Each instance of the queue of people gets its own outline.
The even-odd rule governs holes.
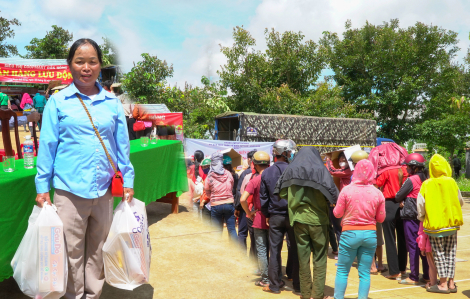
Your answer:
[[[190,174],[204,186],[201,196],[193,199],[206,220],[222,230],[225,222],[231,240],[236,241],[243,250],[247,251],[247,236],[250,234],[249,257],[257,261],[255,273],[261,277],[255,284],[265,292],[280,294],[284,289],[281,252],[285,240],[288,248],[286,272],[287,279],[292,280],[294,293],[304,298],[344,298],[350,269],[356,260],[359,274],[359,287],[358,298],[368,298],[372,275],[389,271],[385,278],[395,280],[400,284],[409,285],[425,284],[426,291],[437,293],[455,293],[458,286],[454,283],[457,232],[463,223],[461,207],[464,203],[456,183],[452,177],[452,169],[446,159],[436,154],[431,158],[429,171],[425,169],[425,160],[420,154],[400,153],[406,157],[403,163],[387,167],[378,173],[377,168],[364,151],[356,151],[348,160],[344,154],[339,156],[339,167],[335,167],[329,157],[324,163],[318,151],[313,147],[304,147],[299,151],[292,140],[278,140],[273,144],[272,161],[268,153],[256,150],[248,153],[245,168],[238,174],[232,169],[230,157],[216,153],[206,160],[202,152],[195,153],[196,167]],[[328,247],[329,243],[337,262],[334,297],[324,296],[326,276]],[[386,247],[388,268],[383,266],[382,256],[384,242]],[[333,177],[340,177],[340,189],[336,187]],[[410,271],[407,277],[408,258]],[[313,278],[310,266],[313,261]],[[238,219],[238,233],[235,228]]]

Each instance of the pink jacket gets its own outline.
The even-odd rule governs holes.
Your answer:
[[[417,241],[420,251],[428,252],[432,252],[432,249],[430,241],[428,235],[427,236],[425,232],[424,234],[423,226],[423,222],[420,222],[420,226],[419,228]]]
[[[234,181],[232,174],[228,171],[224,169],[224,174],[221,175],[214,172],[210,172],[205,181],[204,187],[206,194],[210,199],[211,206],[215,206],[228,203],[233,203],[234,201],[232,192]]]
[[[385,199],[380,191],[371,184],[376,173],[371,162],[367,160],[361,160],[356,166],[354,172],[353,180],[351,184],[343,188],[340,194],[336,205],[333,211],[336,218],[343,218],[342,223],[343,231],[348,230],[374,230],[377,222],[382,223],[385,218]]]

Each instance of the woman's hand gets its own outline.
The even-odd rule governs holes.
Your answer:
[[[42,208],[44,203],[47,201],[49,204],[49,205],[53,206],[52,205],[48,191],[47,193],[41,193],[37,194],[36,201],[38,207]]]
[[[132,200],[134,195],[134,191],[133,188],[124,188],[124,195],[122,201],[127,200],[127,201],[129,204]]]

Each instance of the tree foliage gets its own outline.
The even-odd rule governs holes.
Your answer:
[[[15,34],[12,26],[19,26],[22,24],[15,18],[9,20],[3,17],[0,17],[0,57],[8,57],[18,55],[18,51],[16,45],[11,44],[7,42],[7,39],[14,38]]]
[[[261,107],[256,112],[268,114],[286,114],[325,117],[372,118],[372,114],[367,111],[357,111],[354,105],[344,102],[341,93],[341,87],[335,85],[330,82],[321,82],[317,84],[315,89],[303,94],[295,90],[291,90],[287,84],[282,85],[281,87],[269,89],[264,93],[260,99]]]
[[[347,102],[357,105],[357,109],[368,109],[374,112],[380,128],[379,134],[393,139],[399,142],[404,142],[414,137],[413,128],[424,121],[422,114],[432,99],[446,83],[449,68],[453,69],[452,60],[458,50],[457,33],[435,26],[418,23],[407,28],[400,28],[398,20],[392,20],[379,26],[367,23],[361,28],[353,28],[350,21],[346,22],[346,29],[341,40],[336,33],[325,32],[320,43],[328,49],[329,55],[329,65],[333,69],[335,82],[342,87],[342,94]]]
[[[219,83],[211,83],[206,77],[202,77],[201,83],[203,87],[194,87],[188,84],[181,88],[177,86],[170,87],[166,80],[173,76],[173,66],[168,64],[165,60],[160,60],[155,56],[146,53],[142,54],[143,60],[137,63],[130,72],[124,75],[123,83],[123,87],[136,102],[146,104],[164,104],[173,112],[183,112],[184,133],[186,137],[193,138],[201,138],[214,137],[214,119],[216,115],[230,110],[225,102],[226,90],[222,89]]]
[[[125,74],[122,83],[124,88],[129,94],[133,98],[140,103],[164,103],[166,100],[165,90],[166,92],[167,79],[173,77],[173,65],[168,65],[166,61],[158,59],[157,56],[153,56],[147,53],[143,53],[142,55],[143,60],[138,62],[131,70],[129,73]]]
[[[214,128],[215,124],[214,119],[216,115],[226,112],[230,110],[226,103],[226,91],[222,89],[219,83],[210,83],[206,77],[202,77],[201,81],[204,87],[192,86],[186,83],[182,90],[176,86],[171,88],[167,87],[165,91],[166,98],[166,102],[164,102],[171,111],[183,113],[184,129],[184,133],[186,137],[199,139],[214,138],[215,134]]]
[[[222,88],[228,88],[233,94],[228,98],[230,107],[236,111],[244,111],[257,112],[261,107],[260,99],[267,91],[286,85],[294,92],[303,94],[309,91],[318,79],[325,64],[325,57],[316,43],[310,40],[304,42],[304,35],[300,32],[287,31],[282,34],[273,30],[265,30],[267,48],[264,52],[255,49],[256,41],[247,30],[242,27],[236,27],[233,32],[234,44],[230,47],[221,47],[221,52],[227,57],[227,62],[218,73],[221,78]]]
[[[110,65],[110,64],[114,65],[118,65],[119,64],[118,59],[118,54],[117,49],[114,43],[112,43],[110,39],[106,37],[103,37],[103,44],[99,45],[100,48],[102,52],[103,58],[103,66]]]
[[[56,25],[52,25],[52,31],[47,31],[45,37],[41,39],[37,38],[33,38],[28,46],[25,46],[27,54],[21,57],[31,59],[63,59],[67,58],[68,53],[69,49],[69,44],[73,39],[73,34],[61,27]]]

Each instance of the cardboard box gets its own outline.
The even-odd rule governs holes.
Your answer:
[[[242,156],[232,148],[227,149],[220,152],[224,155],[225,155],[229,156],[232,160],[232,168],[236,169],[238,166],[242,165],[243,159],[242,161]]]

